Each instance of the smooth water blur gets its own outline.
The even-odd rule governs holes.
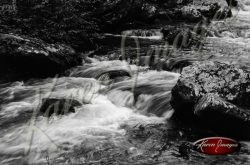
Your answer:
[[[138,106],[144,107],[142,110],[146,108],[150,102],[145,103],[142,99],[151,99],[156,99],[158,93],[164,93],[170,97],[170,90],[176,82],[179,75],[168,72],[161,72],[151,71],[146,73],[142,72],[135,74],[136,67],[124,63],[119,61],[109,62],[110,61],[91,64],[88,69],[81,69],[81,67],[75,68],[82,71],[80,76],[92,77],[91,74],[96,74],[105,70],[111,71],[107,68],[115,68],[120,69],[128,67],[132,76],[129,80],[118,82],[114,82],[108,85],[102,85],[102,82],[91,78],[81,78],[77,73],[77,77],[63,77],[51,79],[36,80],[32,80],[25,82],[17,82],[10,84],[3,84],[0,93],[2,98],[0,116],[1,119],[0,146],[1,163],[12,163],[22,160],[31,163],[46,162],[46,157],[45,153],[49,154],[50,158],[59,158],[61,154],[66,153],[74,147],[89,139],[101,141],[108,139],[115,144],[117,138],[124,136],[125,132],[120,126],[127,123],[133,124],[144,123],[164,123],[165,117],[148,116],[137,110]],[[55,98],[64,98],[80,100],[84,105],[76,109],[76,113],[65,116],[54,116],[49,119],[38,115],[38,110],[41,103],[41,99],[46,97]],[[139,99],[135,105],[133,101],[132,86],[136,84],[135,88],[140,89]],[[172,110],[170,107],[168,109],[161,107],[162,114]],[[127,92],[120,91],[125,87]],[[167,103],[163,99],[162,104]],[[74,76],[74,69],[71,76]],[[117,145],[120,145],[118,140]],[[138,85],[135,81],[138,81]]]

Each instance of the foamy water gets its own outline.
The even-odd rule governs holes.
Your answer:
[[[123,31],[121,35],[117,34],[116,35],[112,34],[104,34],[107,36],[125,37],[131,38],[142,39],[156,40],[160,40],[163,39],[163,35],[160,31],[160,29],[153,29],[149,31],[147,30],[133,30]]]
[[[15,124],[15,119],[18,120],[23,113],[28,113],[29,118],[28,122],[24,121],[20,121],[15,127],[11,127],[3,122],[6,128],[1,130],[0,149],[0,155],[3,155],[2,163],[9,163],[24,156],[29,163],[46,162],[44,153],[49,154],[51,158],[58,158],[63,153],[73,149],[73,147],[88,139],[95,139],[99,141],[108,138],[115,142],[116,138],[124,136],[125,132],[120,126],[127,123],[133,124],[144,123],[160,123],[164,122],[167,116],[158,117],[154,116],[149,117],[137,110],[137,106],[148,106],[141,100],[134,104],[132,92],[132,88],[135,83],[135,76],[130,80],[105,86],[100,84],[97,80],[90,78],[81,78],[65,77],[52,79],[36,80],[24,83],[20,82],[11,84],[7,88],[3,88],[0,92],[5,99],[1,107],[0,117],[2,121],[7,121],[14,118],[13,124]],[[76,109],[76,113],[65,116],[54,116],[49,119],[45,117],[37,115],[41,99],[46,97],[59,98],[72,98],[81,101],[84,105]],[[138,84],[136,83],[135,88],[143,86],[151,86],[151,91],[154,95],[148,93],[148,99],[155,97],[159,92],[155,92],[153,88],[166,88],[164,92],[168,92],[178,79],[179,74],[176,74],[164,71],[160,72],[153,71],[146,73],[139,73],[137,78]],[[110,68],[124,65],[124,62],[102,62],[96,63],[88,69],[83,71],[84,73],[93,72],[99,70],[105,70],[109,65]],[[106,95],[100,92],[106,89],[110,92]],[[128,85],[127,92],[120,90]],[[135,66],[130,66],[133,75]],[[12,157],[8,162],[5,158]],[[166,109],[164,112],[171,111]]]

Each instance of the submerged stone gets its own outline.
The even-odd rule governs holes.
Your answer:
[[[82,105],[79,101],[70,99],[65,99],[49,98],[45,98],[47,99],[43,99],[42,102],[41,107],[39,111],[40,113],[47,117],[49,117],[54,114],[57,115],[65,115],[69,113],[74,113],[75,111],[75,107],[78,107]]]

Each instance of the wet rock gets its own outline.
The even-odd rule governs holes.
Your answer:
[[[178,1],[175,3],[171,2],[173,3],[168,2],[164,3],[163,7],[159,9],[161,11],[159,15],[164,15],[164,14],[169,17],[169,20],[181,20],[187,22],[198,22],[204,19],[210,19],[214,20],[227,18],[232,16],[232,13],[229,7],[229,6],[225,0],[213,0],[209,1],[203,0],[191,0],[189,1]]]
[[[193,148],[193,144],[192,144],[189,142],[183,142],[179,147],[179,151],[180,157],[183,157],[185,159],[190,159],[190,155],[193,151],[194,153]]]
[[[250,76],[249,72],[236,68],[235,66],[222,63],[209,61],[210,62],[198,63],[184,68],[181,76],[177,84],[172,91],[174,97],[177,96],[181,97],[183,101],[193,103],[197,103],[197,101],[207,93],[212,93],[217,94],[224,99],[230,102],[238,105],[244,107],[250,107],[250,101],[249,103],[250,95]]]
[[[39,39],[22,36],[11,34],[0,34],[0,69],[1,74],[5,75],[5,79],[9,80],[13,80],[29,78],[31,77],[34,78],[53,76],[60,73],[69,68],[76,65],[81,64],[81,59],[79,55],[75,53],[75,52],[72,48],[62,44],[49,44]],[[8,73],[7,75],[3,73]]]
[[[99,81],[106,82],[104,81],[108,82],[106,81],[118,82],[128,78],[131,78],[132,77],[130,73],[128,71],[124,70],[114,70],[112,71],[113,70],[109,71],[99,74],[101,75],[96,76],[96,80],[97,78]]]
[[[86,64],[82,66],[75,67],[67,71],[66,76],[73,77],[93,78],[96,79],[102,83],[112,83],[125,80],[125,79],[129,79],[132,77],[133,71],[129,68],[127,67],[127,63],[125,63],[121,61],[116,60],[110,61],[104,60],[106,61],[98,62],[99,63]]]
[[[229,6],[235,7],[238,6],[238,0],[226,0]]]
[[[202,38],[206,36],[207,32],[205,28],[199,27],[199,29],[193,29],[190,27],[183,27],[169,26],[165,26],[161,31],[163,34],[164,38],[169,44],[174,46],[176,48],[187,48],[194,47],[192,46],[198,47],[202,45]]]
[[[214,130],[225,133],[229,134],[231,136],[244,136],[244,138],[248,138],[250,137],[250,133],[247,131],[242,131],[245,130],[249,130],[250,126],[250,111],[246,109],[241,108],[227,101],[226,101],[217,95],[213,94],[208,94],[204,96],[203,96],[196,105],[195,108],[194,113],[199,119],[208,123],[209,123],[210,127],[213,126]],[[237,128],[242,128],[240,129]]]
[[[98,80],[103,83],[107,84],[116,82],[131,78],[132,76],[129,70],[125,69],[120,69],[120,68],[116,66],[116,67],[97,66],[95,67],[93,66],[88,68],[87,66],[80,66],[71,70],[70,70],[68,75],[71,77],[79,77],[90,78],[94,78]]]
[[[217,62],[213,62],[209,62],[199,63],[184,68],[180,78],[176,86],[172,89],[172,93],[171,106],[175,109],[176,113],[196,118],[204,123],[210,124],[224,129],[226,133],[238,132],[231,128],[236,128],[241,125],[246,125],[246,127],[249,127],[250,115],[249,111],[250,107],[250,76],[249,72],[236,68],[235,66]],[[228,129],[230,124],[232,127]]]
[[[183,6],[185,7],[181,8],[181,13],[182,17],[187,18],[185,19],[191,22],[197,22],[201,20],[202,20],[202,13],[193,6]]]
[[[232,15],[232,13],[230,9],[229,5],[228,5],[226,0],[212,0],[208,1],[204,0],[193,0],[193,4],[189,5],[191,6],[200,12],[204,17],[215,20],[220,19],[222,19],[233,16]]]
[[[183,58],[171,58],[166,61],[165,62],[163,65],[163,70],[171,71],[172,72],[181,73],[183,69],[184,68],[188,66],[193,64],[193,63],[197,62],[197,59],[189,58],[185,57]]]
[[[82,105],[79,101],[70,99],[66,99],[48,98],[44,98],[46,99],[42,99],[42,102],[41,107],[39,111],[42,114],[47,117],[49,117],[54,114],[57,115],[65,115],[69,113],[74,113],[75,111],[75,107],[78,107]]]
[[[196,105],[195,108],[194,114],[200,117],[201,118],[213,118],[213,120],[224,121],[230,122],[237,120],[245,122],[250,122],[250,114],[245,111],[245,110],[240,108],[233,104],[224,100],[217,95],[213,94],[210,93],[202,97]]]

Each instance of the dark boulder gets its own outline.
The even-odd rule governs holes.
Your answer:
[[[229,6],[235,7],[238,6],[238,0],[226,0]]]
[[[203,0],[187,0],[185,1],[177,1],[173,2],[171,1],[165,2],[161,4],[156,13],[157,13],[155,17],[164,16],[165,14],[165,19],[169,18],[167,19],[174,21],[179,20],[187,22],[199,22],[205,19],[214,20],[222,19],[233,16],[230,8],[226,1],[227,0],[209,0],[211,1]]]
[[[80,66],[72,69],[67,73],[65,74],[71,77],[77,77],[92,78],[96,79],[102,83],[111,83],[118,82],[122,80],[131,78],[132,76],[131,71],[128,70],[130,69],[122,68],[121,69],[121,65],[124,65],[119,61],[114,61],[114,64],[110,63],[109,67],[106,66],[108,65],[103,65],[103,63],[99,65],[90,65]]]
[[[169,44],[174,46],[176,48],[189,48],[194,47],[198,48],[198,47],[202,46],[202,42],[203,38],[207,36],[208,32],[206,28],[201,26],[195,27],[190,27],[182,25],[184,26],[180,27],[182,26],[165,26],[165,27],[161,29],[161,33],[162,33],[164,38]]]
[[[215,20],[220,19],[222,19],[233,16],[230,8],[226,0],[208,0],[210,1],[204,0],[193,0],[193,3],[189,6],[191,6],[195,9],[199,11],[204,17]]]
[[[181,8],[181,10],[180,14],[182,18],[189,21],[190,22],[198,22],[204,18],[202,18],[203,16],[200,10],[199,10],[194,6],[185,6]]]
[[[241,69],[236,68],[235,66],[217,62],[205,62],[203,63],[198,63],[184,68],[180,78],[176,86],[172,90],[171,106],[175,109],[177,115],[183,116],[184,115],[192,120],[193,117],[206,124],[216,126],[228,133],[238,132],[234,129],[228,129],[230,126],[234,128],[240,126],[249,127],[250,125],[250,73]]]
[[[247,131],[243,131],[245,130],[249,130],[250,126],[250,111],[246,109],[244,109],[227,101],[226,101],[217,95],[215,94],[208,94],[204,96],[203,96],[196,105],[195,108],[194,113],[199,119],[213,127],[213,129],[219,132],[226,133],[231,136],[244,136],[244,138],[248,138],[250,137],[250,133]]]
[[[59,44],[48,44],[41,40],[24,36],[20,36],[12,34],[0,34],[0,75],[5,76],[4,78],[8,80],[15,80],[28,78],[32,77],[33,78],[37,78],[51,76],[61,73],[65,70],[73,66],[81,64],[81,60],[80,55],[76,54],[72,48],[65,45]]]
[[[197,101],[207,93],[212,93],[217,94],[224,99],[230,102],[238,105],[244,107],[250,107],[250,76],[249,72],[237,68],[233,65],[223,64],[225,63],[216,62],[208,61],[210,62],[198,63],[184,68],[181,76],[176,86],[172,89],[173,96],[178,96],[182,98],[188,102],[192,103],[197,103]]]
[[[241,108],[240,108],[233,104],[227,101],[226,101],[217,95],[215,94],[211,94],[211,93],[202,97],[196,105],[195,107],[194,114],[200,117],[201,118],[208,118],[206,119],[212,118],[213,120],[224,121],[224,120],[228,122],[236,120],[247,122],[250,122],[250,114],[245,110]],[[217,114],[219,115],[214,115]]]
[[[42,103],[39,112],[45,116],[45,117],[49,117],[54,114],[57,115],[65,115],[69,113],[74,113],[75,111],[75,107],[78,107],[82,105],[79,101],[70,99],[66,99],[48,98],[44,98],[46,99],[42,99]]]
[[[96,77],[96,79],[98,79],[100,81],[109,81],[116,82],[120,80],[127,79],[125,78],[130,78],[132,77],[130,73],[128,71],[124,70],[112,70],[114,71],[110,70],[112,71],[108,71],[101,74]]]

